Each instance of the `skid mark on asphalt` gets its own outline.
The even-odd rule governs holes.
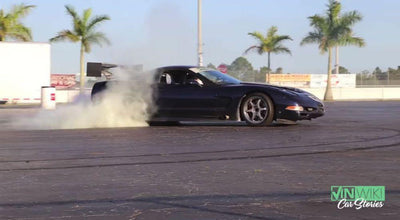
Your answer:
[[[67,158],[45,159],[37,159],[29,160],[31,159],[19,160],[6,160],[0,161],[0,163],[18,163],[41,162],[60,161],[83,160],[107,159],[118,158],[127,158],[148,157],[163,156],[161,157],[167,156],[199,154],[208,154],[223,153],[246,152],[257,151],[273,149],[284,149],[307,148],[336,145],[343,144],[350,144],[366,142],[384,140],[394,138],[400,136],[400,130],[393,129],[387,128],[372,128],[375,129],[390,131],[395,132],[395,134],[383,137],[369,138],[362,138],[361,140],[349,141],[343,141],[327,143],[323,143],[304,145],[287,146],[277,147],[270,147],[252,148],[232,149],[212,151],[204,151],[169,153],[144,154],[134,155],[125,155],[103,156],[79,157]]]
[[[337,150],[329,150],[313,152],[287,153],[289,154],[264,155],[254,156],[227,157],[216,158],[208,159],[209,158],[201,159],[185,160],[167,161],[145,162],[121,163],[106,164],[86,165],[73,166],[51,167],[25,168],[5,169],[0,169],[0,172],[11,171],[23,171],[46,170],[71,169],[86,168],[108,167],[125,166],[146,165],[169,164],[189,163],[202,162],[220,161],[237,160],[262,159],[268,158],[287,157],[298,156],[317,155],[324,154],[339,153],[359,151],[396,147],[400,146],[400,142],[398,142],[393,144],[381,145],[366,147],[360,147],[347,149]]]

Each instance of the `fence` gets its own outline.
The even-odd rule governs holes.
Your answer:
[[[365,88],[384,87],[400,87],[400,79],[386,79],[368,78],[367,79],[357,76],[356,83],[356,87],[361,88]]]
[[[334,100],[400,100],[400,87],[396,88],[384,88],[379,88],[332,88],[333,96]],[[325,92],[325,88],[307,88],[303,89],[313,94],[322,100]]]

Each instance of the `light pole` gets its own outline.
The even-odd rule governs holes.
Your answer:
[[[335,66],[335,74],[339,74],[339,46],[336,46],[336,54],[335,63],[336,61]]]
[[[335,65],[335,74],[339,74],[339,46],[336,46],[336,50]],[[340,4],[340,0],[336,0],[339,4]]]
[[[203,66],[203,59],[202,42],[202,35],[201,20],[201,0],[198,0],[198,52],[198,66]]]

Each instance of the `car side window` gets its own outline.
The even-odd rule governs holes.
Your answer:
[[[172,74],[172,80],[174,81],[174,85],[184,85],[185,81],[185,73],[180,71],[173,71]]]
[[[185,81],[185,73],[181,71],[173,71],[169,70],[168,72],[163,72],[160,76],[160,78],[159,83],[162,85],[184,85]]]
[[[167,70],[163,72],[162,72],[159,79],[159,84],[162,85],[185,86],[192,85],[190,86],[197,85],[202,86],[206,84],[201,80],[201,78],[189,72],[180,70]]]
[[[202,80],[195,76],[189,73],[184,74],[186,75],[185,84],[188,85],[195,83],[201,86],[205,85],[204,84],[202,81]]]
[[[159,83],[165,85],[169,85],[173,84],[173,81],[170,73],[166,72],[165,72],[161,74]]]

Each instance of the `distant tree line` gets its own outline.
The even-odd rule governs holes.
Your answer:
[[[230,64],[224,64],[227,66],[228,70],[227,74],[228,74],[242,81],[255,82],[261,82],[265,83],[267,81],[267,77],[266,77],[268,73],[275,74],[282,74],[284,70],[280,67],[279,67],[274,71],[270,70],[267,66],[264,66],[258,69],[254,69],[252,64],[244,57],[238,57]],[[214,64],[210,63],[207,66],[208,68],[217,69],[217,68]]]
[[[396,67],[398,68],[393,68],[389,67],[386,71],[381,70],[380,66],[375,68],[375,69],[371,71],[367,70],[362,71],[359,73],[357,73],[357,77],[356,77],[358,86],[359,85],[400,85],[400,66]]]

